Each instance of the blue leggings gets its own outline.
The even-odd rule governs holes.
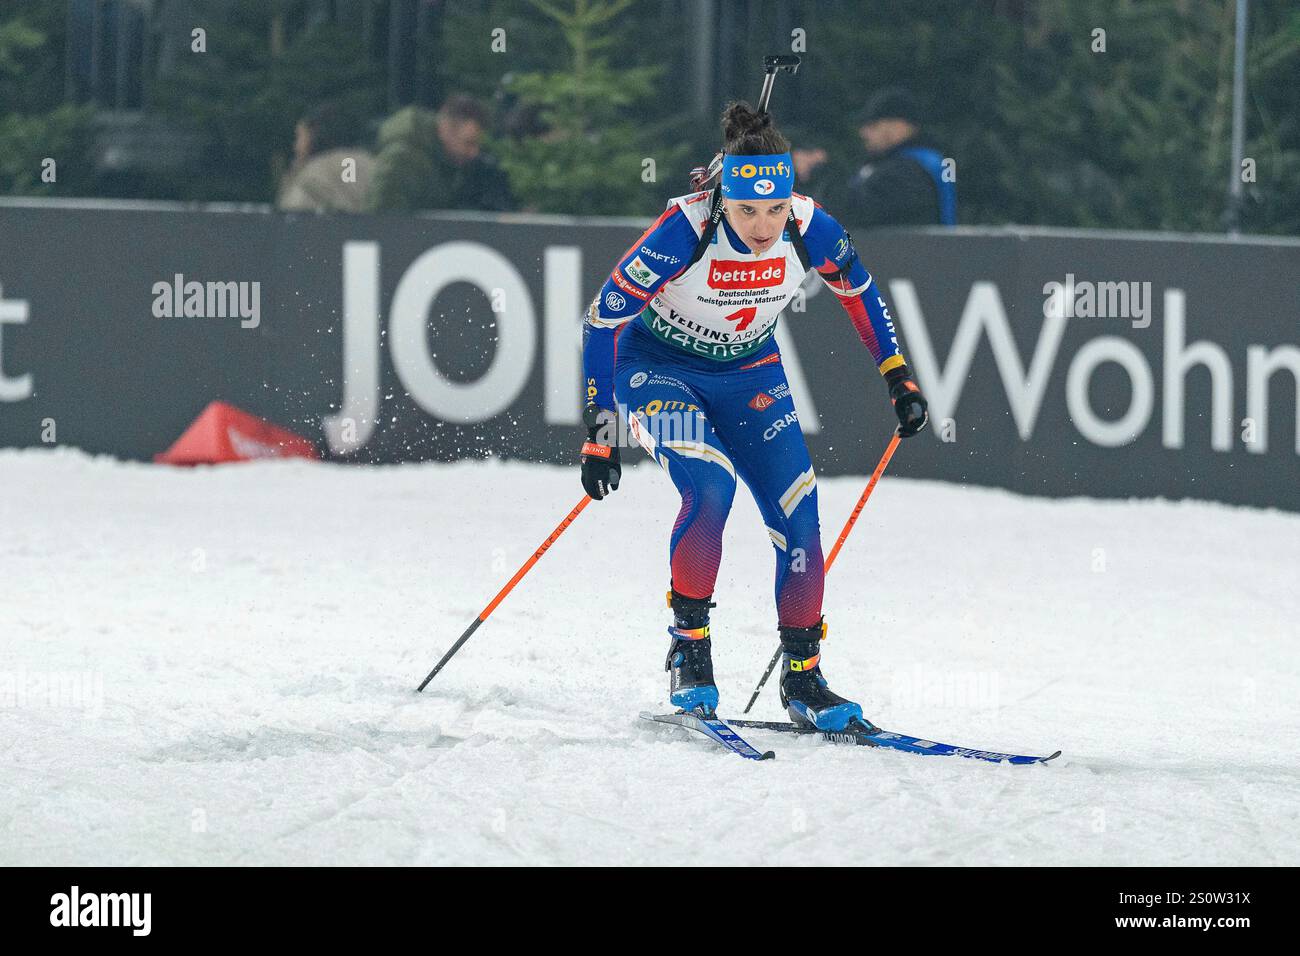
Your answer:
[[[750,489],[764,519],[776,553],[775,594],[779,625],[806,628],[821,618],[824,576],[815,477],[780,357],[774,346],[754,361],[720,367],[703,367],[689,356],[678,358],[634,328],[619,338],[614,392],[635,437],[669,474],[683,500],[670,537],[671,586],[688,597],[709,597],[713,592],[721,556],[723,531],[739,478]]]

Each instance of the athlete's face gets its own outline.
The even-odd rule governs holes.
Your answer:
[[[764,200],[750,199],[736,200],[726,199],[724,203],[724,211],[731,226],[749,249],[756,254],[766,252],[781,236],[789,214],[790,199],[770,199]]]

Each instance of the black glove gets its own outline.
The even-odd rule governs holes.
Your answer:
[[[583,420],[587,428],[587,439],[583,444],[580,458],[582,487],[593,500],[600,500],[618,488],[621,476],[620,455],[615,432],[616,418],[613,412],[592,405],[584,409]]]
[[[889,385],[890,397],[899,420],[899,435],[905,438],[914,435],[923,429],[928,421],[928,403],[913,379],[906,365],[902,365],[888,372],[885,379]]]

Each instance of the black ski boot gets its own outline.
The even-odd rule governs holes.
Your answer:
[[[823,621],[805,628],[779,627],[783,653],[781,682],[779,686],[781,702],[797,726],[824,731],[842,731],[854,721],[864,722],[860,706],[831,692],[819,666],[820,643],[827,629]]]
[[[714,682],[711,656],[711,640],[709,634],[709,609],[716,605],[707,598],[691,598],[669,589],[668,602],[674,613],[674,626],[667,628],[672,639],[664,669],[670,672],[670,699],[672,704],[683,711],[701,713],[705,716],[714,716],[720,696]]]

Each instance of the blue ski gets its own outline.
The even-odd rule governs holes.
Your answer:
[[[856,725],[842,731],[821,731],[806,729],[789,722],[734,720],[733,724],[738,727],[770,730],[785,733],[819,735],[822,739],[835,743],[849,743],[862,746],[880,747],[923,755],[958,756],[994,762],[1007,762],[1013,764],[1045,763],[1061,755],[1059,750],[1045,757],[1013,754],[965,748],[880,729],[870,725]]]
[[[703,717],[697,714],[681,712],[668,714],[652,714],[648,712],[641,712],[639,716],[643,719],[655,722],[679,726],[698,732],[739,756],[754,760],[766,760],[776,757],[773,751],[760,752],[753,747],[737,734],[723,721],[715,716]]]

